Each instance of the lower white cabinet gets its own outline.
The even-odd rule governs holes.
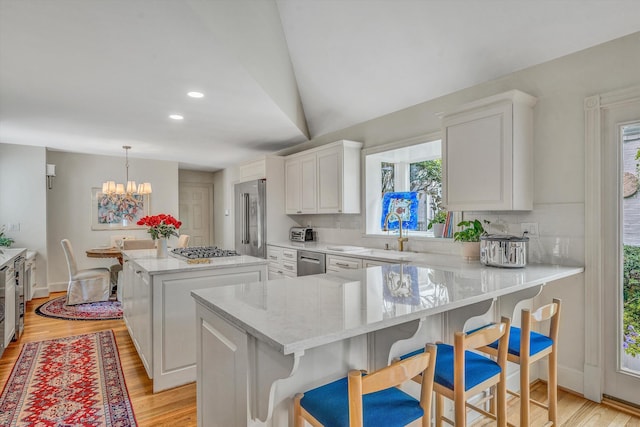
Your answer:
[[[362,260],[363,264],[363,268],[364,268],[387,265],[391,265],[394,263],[390,262],[376,261],[374,260],[364,259]]]
[[[195,303],[190,294],[192,290],[235,284],[256,282],[266,279],[267,269],[265,264],[206,269],[190,269],[183,271],[161,272],[147,271],[132,259],[124,259],[123,303],[124,319],[128,330],[149,377],[153,379],[153,393],[195,381],[196,377],[196,329],[194,325],[195,313]]]
[[[14,337],[16,324],[15,323],[16,317],[15,312],[16,306],[15,302],[16,298],[15,294],[16,290],[13,263],[12,262],[6,273],[3,269],[2,274],[6,274],[6,283],[4,283],[4,298],[5,303],[4,305],[5,309],[4,316],[5,316],[4,323],[4,348],[7,348]]]
[[[246,333],[236,328],[200,304],[196,302],[197,348],[197,426],[247,426],[248,397],[248,379],[249,365],[248,338]]]
[[[347,270],[361,269],[363,266],[363,260],[358,258],[340,256],[332,255],[327,255],[326,260],[326,272],[337,272]]]
[[[268,279],[271,280],[279,279],[287,277],[297,277],[297,250],[269,245],[267,246],[268,272]]]

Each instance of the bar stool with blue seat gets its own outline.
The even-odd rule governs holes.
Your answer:
[[[430,412],[434,370],[436,355],[436,346],[429,343],[421,353],[394,363],[370,374],[365,374],[357,370],[352,370],[346,377],[295,396],[294,401],[294,427],[302,427],[305,420],[315,427],[396,427],[404,426],[420,419],[423,427],[430,426]],[[396,387],[421,373],[426,380],[422,383],[419,401]]]
[[[437,344],[437,353],[434,380],[434,391],[436,395],[436,427],[442,426],[442,421],[446,421],[451,424],[460,427],[466,426],[466,411],[467,407],[497,421],[497,426],[506,427],[506,364],[510,325],[510,319],[503,317],[500,323],[492,324],[467,333],[461,332],[454,333],[454,345],[441,343]],[[497,412],[493,413],[468,403],[469,398],[477,395],[481,392],[495,386],[497,390],[495,394],[488,398],[496,398]],[[480,349],[498,340],[498,352],[496,361],[473,350]],[[455,423],[443,415],[443,396],[454,401],[454,415]],[[492,401],[491,408],[496,407]]]
[[[520,426],[530,426],[530,407],[531,403],[548,410],[548,421],[557,427],[557,349],[561,303],[561,299],[553,299],[552,303],[542,306],[532,313],[527,309],[521,310],[521,324],[520,328],[512,326],[510,332],[507,360],[520,365],[520,393],[509,390],[506,392],[520,398]],[[549,355],[548,364],[548,380],[547,387],[548,401],[546,405],[530,398],[530,365],[545,357]],[[550,320],[548,336],[532,330],[532,323],[538,323]],[[492,343],[484,350],[491,354],[497,354],[498,343]]]

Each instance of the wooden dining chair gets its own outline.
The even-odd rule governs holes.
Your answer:
[[[453,345],[438,343],[434,380],[434,391],[436,395],[435,414],[436,426],[440,427],[444,421],[459,427],[465,427],[467,407],[489,418],[496,420],[498,426],[505,427],[507,414],[506,409],[506,371],[507,349],[510,327],[510,319],[503,317],[499,323],[486,326],[467,333],[463,332],[455,332]],[[486,398],[473,405],[468,402],[470,398],[489,388],[496,388],[496,393],[489,395],[487,399],[496,399],[495,404],[491,401],[491,410],[487,411],[476,405],[486,402]],[[496,340],[498,341],[498,351],[496,360],[476,352]],[[455,422],[445,417],[443,413],[444,407],[444,396],[454,402],[454,416]]]
[[[552,303],[542,306],[532,313],[529,309],[522,309],[521,314],[521,327],[511,326],[510,331],[507,360],[520,365],[520,393],[509,390],[506,392],[520,398],[520,426],[530,426],[530,405],[534,404],[548,410],[548,422],[557,427],[557,351],[561,304],[561,299],[553,299]],[[548,365],[547,404],[531,399],[530,394],[530,366],[548,355]],[[533,324],[543,322],[549,320],[549,333],[545,335],[532,330]],[[498,355],[498,343],[494,342],[482,350],[491,354]]]
[[[420,419],[423,427],[430,426],[430,414],[434,369],[436,354],[436,345],[428,344],[423,352],[392,364],[370,374],[365,374],[361,371],[353,370],[346,377],[295,396],[294,401],[294,427],[302,427],[305,420],[315,427],[357,427],[368,426],[401,427]],[[410,379],[421,372],[423,378],[419,401],[396,387]]]
[[[176,247],[179,248],[184,248],[188,247],[188,244],[190,239],[190,235],[185,234],[181,234],[178,239]]]

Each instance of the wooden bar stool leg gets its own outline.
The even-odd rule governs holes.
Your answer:
[[[529,382],[530,372],[530,367],[529,363],[522,363],[520,366],[520,426],[522,427],[530,425],[530,386]]]
[[[462,397],[455,396],[454,400],[455,414],[455,426],[466,426],[466,402],[463,395]]]
[[[443,399],[444,399],[442,395],[438,393],[436,393],[435,406],[435,427],[442,427],[443,405]]]
[[[558,425],[557,416],[557,354],[555,348],[549,355],[548,364],[549,362],[548,373],[548,398],[549,416],[549,420],[553,422],[554,427]]]
[[[497,425],[500,427],[507,427],[507,408],[506,397],[507,393],[506,380],[506,375],[497,385],[497,391],[496,395],[497,401],[497,411],[495,414],[497,418]]]
[[[294,427],[303,427],[304,423],[304,422],[301,416],[301,410],[300,401],[303,396],[302,394],[296,394],[294,398],[294,402],[293,423]]]

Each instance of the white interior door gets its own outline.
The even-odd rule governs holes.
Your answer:
[[[626,331],[623,330],[623,314],[625,307],[623,296],[623,244],[629,243],[629,227],[624,228],[625,209],[627,217],[631,214],[628,205],[624,209],[623,186],[625,144],[622,137],[623,130],[635,123],[640,123],[640,98],[629,102],[619,103],[602,110],[602,251],[603,281],[602,285],[604,306],[603,316],[604,324],[603,342],[604,348],[604,395],[640,405],[640,370],[634,369],[634,358],[630,358],[624,344]],[[640,228],[640,222],[634,226]]]
[[[209,183],[179,183],[179,213],[180,219],[183,223],[179,233],[190,235],[189,246],[208,246],[212,244],[213,240],[213,185]]]

